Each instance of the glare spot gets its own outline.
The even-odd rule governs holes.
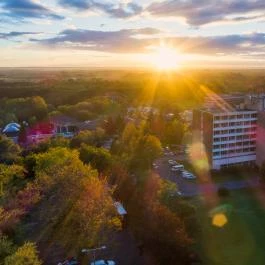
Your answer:
[[[225,214],[221,213],[217,213],[219,214],[215,214],[212,218],[212,225],[218,227],[222,227],[229,222],[228,221],[228,220]]]

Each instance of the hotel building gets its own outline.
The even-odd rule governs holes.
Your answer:
[[[219,170],[220,168],[233,165],[254,163],[258,165],[261,165],[265,159],[265,95],[259,95],[257,96],[247,97],[244,104],[238,109],[229,108],[229,109],[218,108],[195,110],[193,112],[193,141],[202,143],[203,149],[199,151],[206,153],[207,158],[211,169]]]

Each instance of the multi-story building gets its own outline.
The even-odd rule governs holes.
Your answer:
[[[225,110],[218,108],[220,109],[202,110],[194,110],[193,117],[193,140],[201,143],[204,150],[200,150],[206,153],[210,167],[213,169],[219,169],[226,166],[238,164],[255,163],[256,161],[256,148],[257,132],[258,112],[255,110]]]
[[[225,101],[221,102],[217,100],[218,106],[213,106],[209,108],[193,111],[193,141],[201,143],[202,150],[197,150],[206,154],[211,169],[219,169],[230,165],[255,163],[256,165],[261,166],[265,161],[265,94],[246,95],[245,101],[240,103],[237,107],[233,106]]]

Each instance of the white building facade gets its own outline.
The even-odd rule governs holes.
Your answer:
[[[237,112],[213,113],[213,121],[212,150],[212,156],[210,160],[212,164],[212,169],[219,169],[222,167],[239,164],[246,164],[251,162],[255,163],[256,159],[256,151],[257,129],[257,111],[241,111]]]
[[[194,112],[193,127],[194,135],[196,135],[195,141],[203,143],[204,151],[206,153],[209,165],[211,169],[219,170],[220,168],[234,165],[254,163],[256,162],[257,125],[258,119],[258,115],[257,111],[253,110],[227,111],[216,110],[212,111],[206,110],[196,110]]]

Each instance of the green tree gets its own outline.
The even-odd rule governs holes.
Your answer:
[[[13,163],[19,159],[19,155],[21,151],[20,147],[16,144],[10,139],[5,136],[1,135],[0,136],[0,163],[12,164]]]
[[[33,96],[35,97],[30,98],[30,102],[29,107],[31,111],[36,117],[39,120],[41,120],[47,117],[48,111],[48,107],[45,101],[42,97],[38,96]]]
[[[107,150],[103,148],[99,148],[82,144],[80,150],[79,148],[80,154],[80,158],[83,162],[87,164],[91,164],[91,166],[99,171],[99,173],[107,172],[109,171],[112,164],[112,159],[111,155]]]
[[[139,138],[141,134],[140,130],[132,123],[128,123],[125,127],[123,132],[121,136],[121,142],[120,144],[122,148],[122,151],[125,152],[132,153],[135,149],[139,140]]]
[[[8,239],[8,237],[4,235],[0,235],[0,265],[4,265],[4,259],[8,256],[15,252],[15,247],[12,241]]]
[[[27,242],[22,246],[17,249],[15,253],[9,256],[5,259],[4,265],[41,265],[42,263],[38,256],[38,252],[35,244]]]
[[[105,132],[105,130],[101,128],[98,128],[94,131],[87,130],[83,131],[82,131],[71,140],[70,145],[71,148],[78,148],[80,147],[82,143],[84,143],[88,145],[101,146],[103,143],[106,137]]]
[[[168,144],[181,144],[185,131],[185,125],[181,121],[174,119],[173,121],[168,123],[165,129],[164,137],[164,141]]]
[[[132,159],[132,162],[131,167],[137,169],[149,169],[156,158],[158,158],[162,153],[162,146],[160,141],[156,136],[150,135],[146,135],[142,137],[141,137],[138,143]]]
[[[9,189],[7,190],[11,191],[11,186],[13,186],[12,188],[16,190],[19,188],[19,184],[17,180],[21,180],[24,179],[25,175],[25,170],[22,166],[18,165],[10,165],[0,164],[0,196],[4,195],[6,193],[6,189]]]
[[[70,143],[69,139],[63,137],[57,136],[59,137],[55,137],[48,139],[47,139],[36,144],[29,146],[28,150],[31,152],[36,153],[40,153],[45,152],[49,150],[49,148],[62,147],[69,147]]]

